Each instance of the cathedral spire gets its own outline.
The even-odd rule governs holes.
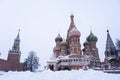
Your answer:
[[[70,15],[71,21],[68,31],[67,36],[67,41],[69,37],[69,34],[70,30],[74,29],[72,28],[75,27],[74,20],[74,15],[72,14]]]
[[[109,30],[107,30],[107,35],[106,46],[106,50],[108,51],[112,51],[110,50],[115,51],[116,51],[116,49],[111,37],[109,33]]]
[[[74,15],[72,13],[70,16],[71,20],[70,27],[69,29],[71,30],[74,26],[75,28],[74,19]]]

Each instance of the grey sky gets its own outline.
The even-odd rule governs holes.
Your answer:
[[[8,0],[0,0],[0,51],[2,54],[0,57],[5,59],[7,58],[8,50],[12,48],[13,42],[17,34],[19,28],[20,29],[21,47],[22,56],[21,61],[23,61],[31,50],[34,50],[40,58],[41,63],[45,63],[52,54],[54,52],[52,51],[55,44],[54,40],[58,33],[60,32],[61,36],[65,38],[66,38],[66,34],[69,27],[70,21],[70,14],[73,13],[75,17],[74,16],[75,24],[76,26],[81,33],[81,38],[80,36],[81,41],[80,41],[82,46],[84,44],[83,43],[90,32],[90,26],[92,26],[92,31],[98,38],[97,47],[99,48],[99,52],[101,60],[103,61],[104,55],[105,46],[106,38],[106,29],[108,28],[110,31],[111,36],[114,42],[115,42],[116,38],[120,38],[120,31],[119,33],[120,27],[120,0],[58,0]]]

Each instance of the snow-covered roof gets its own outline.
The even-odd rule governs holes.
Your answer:
[[[52,56],[51,55],[50,60],[56,60],[56,57],[53,53]]]
[[[47,61],[47,63],[54,63],[58,61],[56,60],[51,60]]]
[[[60,56],[57,58],[62,59],[69,59],[69,58],[68,54],[67,56]]]

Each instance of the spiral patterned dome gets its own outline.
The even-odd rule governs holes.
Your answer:
[[[70,30],[69,35],[69,37],[76,36],[80,37],[81,35],[81,33],[76,29],[78,28],[74,27]]]
[[[61,36],[60,35],[59,33],[58,35],[55,39],[55,41],[59,41],[62,42],[63,40]]]
[[[86,40],[89,41],[87,42],[93,41],[97,42],[98,38],[91,32],[89,36],[88,36]]]

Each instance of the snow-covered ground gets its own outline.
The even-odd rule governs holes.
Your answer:
[[[77,72],[77,70],[67,71],[55,71],[55,72],[48,70],[46,70],[42,72],[28,72],[30,71],[22,72],[10,72],[12,71],[7,72],[3,73],[5,72],[0,72],[1,73],[4,75],[0,75],[0,80],[119,80],[120,78],[120,74],[111,74],[105,73],[101,71],[88,70],[86,71],[82,70],[78,70]]]

